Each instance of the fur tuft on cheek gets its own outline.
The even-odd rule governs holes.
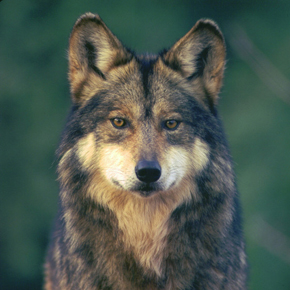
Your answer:
[[[194,169],[196,173],[197,173],[204,169],[208,163],[209,159],[210,149],[207,143],[206,143],[199,138],[196,138],[192,148],[192,153],[191,158],[192,166]]]
[[[79,141],[77,145],[77,155],[80,163],[83,169],[89,172],[90,172],[95,169],[97,162],[97,153],[94,133],[90,133]]]
[[[205,168],[209,160],[209,146],[199,138],[196,138],[192,146],[191,151],[186,149],[178,146],[168,149],[163,158],[167,162],[164,164],[162,164],[162,173],[161,180],[164,186],[164,190],[167,190],[173,186],[177,186],[185,178],[189,178],[193,177],[198,173]]]
[[[124,189],[129,189],[132,184],[136,181],[135,170],[135,164],[132,154],[118,145],[111,145],[102,148],[99,153],[100,158],[98,166],[101,174],[111,183],[119,186]]]

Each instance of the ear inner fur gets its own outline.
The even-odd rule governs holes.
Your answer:
[[[81,87],[85,84],[91,73],[95,73],[102,80],[106,80],[106,74],[114,67],[128,63],[132,59],[132,55],[121,43],[117,38],[107,27],[98,15],[87,13],[80,18],[76,23],[71,34],[69,44],[69,76],[73,101],[78,103],[82,101],[81,97],[79,93]]]
[[[210,20],[201,20],[196,23],[196,25],[167,52],[163,56],[164,63],[174,70],[180,73],[191,82],[197,79],[201,83],[199,84],[205,88],[207,97],[210,98],[205,102],[205,105],[211,104],[216,105],[217,103],[217,97],[221,87],[225,62],[225,44],[222,34],[216,24]]]

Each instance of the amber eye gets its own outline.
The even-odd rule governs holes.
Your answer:
[[[178,127],[179,123],[178,121],[174,120],[169,120],[165,122],[165,127],[170,130],[176,129]]]
[[[121,128],[125,126],[126,126],[126,121],[124,119],[120,118],[115,118],[111,120],[112,123],[115,128]]]

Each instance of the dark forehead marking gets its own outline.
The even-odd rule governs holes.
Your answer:
[[[153,96],[150,93],[150,84],[151,86],[149,79],[153,72],[153,67],[157,59],[157,55],[140,55],[142,56],[137,56],[137,60],[140,66],[140,70],[142,77],[142,81],[143,85],[145,102],[144,103],[144,113],[145,117],[149,117],[151,115],[152,99]]]
[[[154,63],[156,62],[157,58],[157,56],[153,55],[143,55],[137,57],[137,60],[140,66],[140,70],[142,75],[143,87],[144,87],[145,97],[147,97],[149,93],[149,87],[150,85],[148,81],[149,80],[149,76],[152,74]]]

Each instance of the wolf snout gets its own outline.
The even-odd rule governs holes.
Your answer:
[[[160,178],[161,174],[161,168],[158,162],[159,161],[152,161],[144,160],[140,160],[135,168],[135,172],[137,177],[140,181],[148,183],[153,182],[155,182]]]

